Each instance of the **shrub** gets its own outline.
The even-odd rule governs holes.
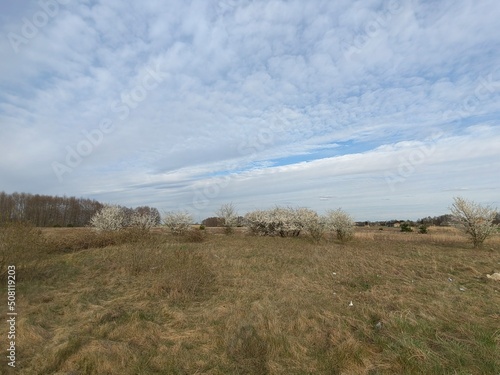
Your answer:
[[[402,223],[400,227],[400,231],[403,232],[413,232],[413,230],[410,223],[406,222],[404,223]]]
[[[497,225],[493,224],[497,214],[495,210],[489,207],[482,206],[472,201],[466,200],[460,197],[455,197],[453,205],[450,209],[453,216],[453,219],[458,228],[464,232],[469,238],[475,248],[481,247],[484,241],[498,228]]]
[[[193,220],[192,216],[188,213],[183,211],[176,211],[178,212],[171,211],[164,214],[163,222],[165,226],[171,230],[172,234],[177,235],[181,235],[185,233],[190,227]]]
[[[343,242],[348,241],[352,239],[354,235],[354,231],[355,223],[352,217],[340,208],[336,210],[331,210],[327,212],[326,220],[326,224],[328,229],[335,232],[337,239]]]
[[[250,232],[255,235],[267,236],[296,237],[305,230],[316,242],[322,238],[326,228],[325,219],[320,217],[315,211],[307,208],[278,207],[270,210],[257,210],[249,213],[244,217]]]
[[[264,236],[267,235],[271,235],[269,228],[268,230],[269,222],[269,215],[267,211],[260,210],[256,210],[245,214],[245,218],[247,222],[248,228],[251,234]]]
[[[424,224],[423,224],[419,226],[419,233],[422,234],[427,234],[428,232],[428,226]]]
[[[125,220],[125,214],[122,208],[116,205],[107,205],[99,211],[91,218],[90,223],[91,226],[98,231],[115,231],[123,229]]]
[[[201,224],[199,227],[200,230],[205,230],[206,229],[205,225]]]
[[[326,218],[319,216],[315,211],[307,209],[299,209],[298,212],[303,227],[315,242],[319,242],[323,237],[327,227],[326,222]]]
[[[300,233],[303,228],[303,224],[297,210],[289,207],[284,208],[282,207],[277,207],[270,212],[270,229],[278,235],[282,237],[297,237]]]
[[[311,215],[312,210],[309,210],[304,208],[296,209],[288,207],[277,207],[271,210],[259,210],[248,213],[245,217],[248,226],[252,234],[267,236],[295,237],[299,235],[301,230],[305,229],[305,223],[307,219],[307,215]]]
[[[150,212],[135,212],[132,216],[130,220],[130,226],[134,227],[144,231],[148,231],[157,225],[159,219],[157,211],[152,211]]]

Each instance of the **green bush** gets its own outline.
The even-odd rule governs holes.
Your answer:
[[[401,232],[413,232],[413,230],[410,224],[411,223],[404,222],[406,223],[402,223],[400,228],[401,230]]]
[[[420,225],[419,229],[419,233],[422,234],[426,234],[428,233],[428,229],[427,225],[423,224],[421,225]]]

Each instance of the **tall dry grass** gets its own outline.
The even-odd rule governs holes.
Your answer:
[[[474,250],[466,243],[439,231],[427,235],[407,234],[394,231],[358,231],[353,241],[345,244],[324,240],[317,244],[306,238],[267,238],[246,236],[242,232],[230,237],[209,232],[201,243],[158,232],[134,242],[115,243],[105,247],[84,248],[80,244],[90,231],[46,230],[42,237],[54,242],[54,236],[73,238],[75,244],[70,251],[55,251],[50,246],[41,266],[46,278],[24,279],[20,286],[18,331],[19,335],[18,357],[20,374],[328,374],[494,374],[500,371],[499,347],[500,343],[499,318],[500,286],[484,275],[500,268],[500,246],[497,238],[491,240],[483,250]]]
[[[50,250],[50,245],[46,238],[42,235],[42,231],[38,228],[34,227],[28,223],[18,222],[5,222],[0,228],[0,276],[4,279],[8,265],[15,265],[17,270],[20,271],[19,277],[26,280],[30,280],[37,277],[43,277],[41,270],[44,266],[47,255]]]

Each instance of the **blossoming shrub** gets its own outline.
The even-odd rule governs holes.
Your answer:
[[[193,218],[189,213],[182,211],[171,211],[165,213],[163,219],[163,223],[166,227],[170,229],[172,233],[176,235],[180,235],[185,234],[190,227],[193,222]]]
[[[337,239],[343,242],[348,241],[352,239],[354,235],[355,223],[352,217],[340,208],[336,210],[331,210],[327,212],[326,219],[326,225],[328,230],[336,233]]]
[[[267,236],[295,237],[300,235],[301,231],[305,231],[315,238],[321,237],[323,233],[323,227],[322,220],[315,211],[305,208],[275,207],[274,209],[266,210],[258,210],[248,213],[245,218],[251,233],[256,235]]]
[[[115,205],[106,205],[91,218],[90,223],[91,226],[98,231],[115,231],[123,229],[125,225],[125,213],[122,207]]]

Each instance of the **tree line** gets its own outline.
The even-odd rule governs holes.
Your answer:
[[[54,196],[14,192],[13,194],[8,194],[2,191],[0,194],[0,224],[6,222],[15,221],[30,222],[32,225],[40,227],[79,227],[89,225],[91,218],[106,205],[94,199],[59,196]],[[145,206],[133,208],[122,207],[125,217],[132,217],[134,213],[155,213],[159,217],[158,209]]]
[[[433,217],[428,216],[428,217],[417,220],[417,223],[425,225],[448,226],[452,225],[454,221],[454,216],[451,214],[444,214],[446,215],[442,215]],[[493,219],[493,224],[500,224],[500,212],[496,212]]]

